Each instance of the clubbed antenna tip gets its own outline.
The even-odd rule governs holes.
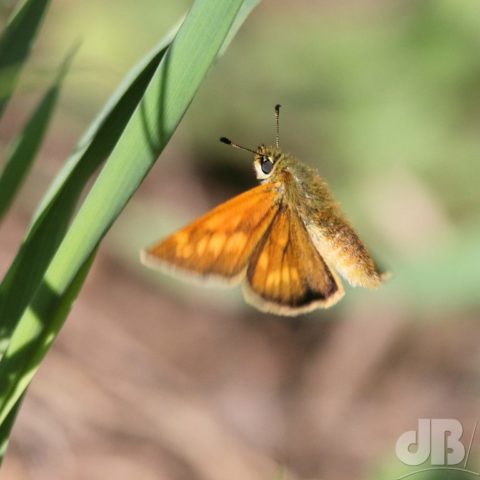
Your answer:
[[[221,142],[236,148],[243,150],[248,151],[256,155],[258,152],[254,150],[244,147],[233,142],[229,139],[225,137],[221,137],[220,140]]]

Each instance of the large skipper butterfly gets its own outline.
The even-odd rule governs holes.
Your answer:
[[[269,146],[261,145],[254,151],[221,137],[222,142],[253,153],[255,170],[259,185],[222,204],[189,225],[163,240],[142,251],[142,261],[149,266],[162,267],[194,274],[203,279],[217,279],[233,284],[243,281],[245,299],[260,310],[282,315],[295,315],[319,308],[327,308],[337,303],[345,295],[338,273],[353,286],[373,288],[380,286],[385,277],[379,270],[355,231],[343,215],[328,186],[317,171],[291,155],[283,152],[279,146],[279,104],[275,108],[276,128],[276,144]]]

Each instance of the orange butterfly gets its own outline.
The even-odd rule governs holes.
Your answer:
[[[378,287],[385,277],[375,265],[365,246],[343,216],[326,183],[315,170],[288,154],[283,153],[279,147],[279,104],[275,109],[277,131],[275,146],[262,145],[255,151],[238,145],[225,138],[220,141],[254,154],[254,167],[261,184],[222,204],[183,229],[141,252],[142,263],[155,267],[164,267],[195,274],[204,279],[218,279],[234,284],[244,280],[245,299],[260,310],[282,315],[294,315],[332,306],[344,296],[344,290],[336,271],[353,286]]]

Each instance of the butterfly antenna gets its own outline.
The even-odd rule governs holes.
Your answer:
[[[254,150],[240,145],[233,142],[229,139],[225,137],[221,137],[220,140],[221,142],[236,148],[250,152],[256,155],[258,152]]]
[[[275,110],[274,116],[275,114],[276,130],[276,134],[275,143],[277,148],[279,148],[279,118],[281,105],[279,104],[278,103],[275,107],[274,112]]]

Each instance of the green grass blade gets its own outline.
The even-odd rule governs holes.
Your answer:
[[[173,38],[173,34],[169,34],[131,71],[86,133],[45,196],[36,214],[27,236],[0,286],[0,356],[4,353],[13,330],[37,289],[48,265],[63,237],[84,187],[97,169],[110,153],[142,96],[149,82]]]
[[[37,309],[45,314],[44,320],[54,329],[60,329],[73,304],[85,280],[96,253],[95,249],[66,287],[62,295],[56,295],[49,290],[48,286],[44,285],[30,308],[31,315],[27,315],[27,321],[20,323],[12,340],[11,344],[11,354],[4,357],[1,363],[2,370],[15,371],[24,366],[27,359],[31,365],[37,365],[43,357],[50,346],[53,340],[49,330],[42,328],[41,319],[36,315]],[[30,380],[29,375],[25,375],[16,377],[16,382],[19,392],[0,421],[0,428],[8,429],[8,422],[13,423],[15,418],[10,416],[15,406],[27,387]],[[0,385],[2,389],[9,383],[6,377],[0,376]],[[25,341],[33,334],[35,334],[35,344]],[[44,305],[44,300],[48,298],[48,305]]]
[[[47,272],[45,279],[54,291],[59,292],[102,238],[150,169],[175,130],[218,52],[231,27],[242,2],[238,0],[219,5],[215,0],[197,0],[152,80],[141,103],[133,115],[128,125],[84,203]]]
[[[29,55],[32,45],[35,40],[38,30],[49,4],[49,0],[23,0],[14,12],[9,20],[7,25],[0,38],[0,115],[1,117],[15,87],[18,76],[22,67]]]
[[[188,15],[173,43],[162,60],[149,85],[142,100],[133,114],[120,139],[49,265],[42,282],[30,305],[26,310],[13,334],[9,347],[0,365],[0,423],[4,420],[34,374],[38,364],[58,332],[62,323],[58,311],[74,280],[90,258],[101,240],[143,179],[174,132],[226,38],[243,2],[239,0],[219,3],[215,0],[197,0]],[[61,308],[62,315],[66,315],[66,309]],[[258,2],[247,2],[253,6]]]
[[[0,468],[3,461],[6,451],[8,447],[10,432],[13,427],[17,414],[20,408],[24,398],[26,391],[25,391],[16,402],[3,423],[0,426]]]
[[[178,26],[170,32],[128,73],[122,82],[80,140],[75,150],[68,159],[63,169],[58,175],[40,204],[34,216],[34,225],[40,215],[44,213],[55,200],[65,186],[69,178],[74,178],[75,183],[86,183],[93,173],[110,154],[134,110],[140,101],[146,88],[177,32]],[[88,176],[82,174],[82,164],[90,164]]]
[[[63,82],[63,80],[69,68],[74,54],[72,52],[61,65],[57,76],[53,83],[44,96],[11,149],[3,171],[0,177],[0,222],[8,210],[23,182],[28,174],[44,138],[54,112]]]

